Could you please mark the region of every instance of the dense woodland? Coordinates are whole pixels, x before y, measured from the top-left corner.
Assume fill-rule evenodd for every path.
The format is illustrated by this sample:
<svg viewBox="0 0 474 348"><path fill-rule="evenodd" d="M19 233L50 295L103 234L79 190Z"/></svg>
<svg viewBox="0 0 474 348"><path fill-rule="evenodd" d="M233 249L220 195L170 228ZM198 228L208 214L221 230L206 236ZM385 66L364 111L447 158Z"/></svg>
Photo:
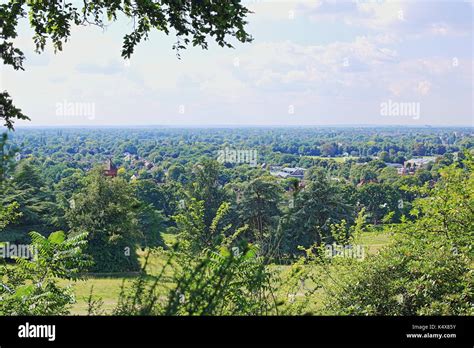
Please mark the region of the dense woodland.
<svg viewBox="0 0 474 348"><path fill-rule="evenodd" d="M187 128L13 128L16 120L29 120L7 91L0 91L0 116L5 132L0 140L0 305L0 315L69 315L80 300L78 289L87 287L86 314L143 315L473 315L474 165L472 128L395 127ZM0 56L4 65L19 71L25 69L26 56L17 44L24 42L19 25L27 18L37 54L51 43L56 53L62 50L74 30L88 25L104 28L117 20L128 20L131 29L123 38L121 57L130 59L136 47L153 32L174 35L177 57L188 45L206 49L211 41L222 47L251 43L253 36L246 31L249 10L238 1L84 1L80 2L10 1L0 5ZM257 163L230 158L219 159L222 150L257 152ZM34 257L5 256L5 247L26 245ZM111 284L114 279L124 280L118 294ZM93 287L105 283L106 289L98 295ZM287 175L294 168L305 175Z"/></svg>
<svg viewBox="0 0 474 348"><path fill-rule="evenodd" d="M453 314L472 313L472 287L473 195L472 128L389 128L235 128L231 129L115 128L94 129L56 128L18 129L2 142L1 242L13 244L30 244L40 251L36 260L16 260L24 271L15 276L11 273L14 260L6 258L4 267L2 296L11 295L12 302L4 301L0 308L2 313L66 313L72 299L57 286L57 279L79 279L90 273L139 272L130 294L123 290L115 314L296 314L310 311L305 305L322 286L327 297L332 299L324 311L342 314ZM385 231L395 241L373 255L359 259L327 256L323 249L328 245L358 246L357 236L362 231ZM257 150L257 165L218 161L218 151L223 148ZM38 290L29 288L35 269L42 274L41 286L54 288L51 296L58 299L57 308L38 303L31 307ZM299 301L279 300L280 292L300 293L293 288L306 279L314 285ZM408 173L400 174L393 165L420 157L432 160ZM304 178L274 176L271 172L271 166L304 168ZM157 254L167 261L156 275L147 271L147 260ZM117 170L117 176L105 176L105 165L110 159ZM330 269L337 274L338 282L332 283L323 275ZM284 276L274 270L282 268L288 273ZM19 295L25 299L12 305ZM165 243L164 236L174 241Z"/></svg>
<svg viewBox="0 0 474 348"><path fill-rule="evenodd" d="M381 129L359 128L316 129L312 128L170 129L20 129L10 135L4 151L14 154L4 175L8 187L2 199L2 205L18 202L22 216L3 233L4 238L16 243L28 241L28 232L33 229L41 233L48 233L52 230L85 230L107 227L113 235L115 229L120 230L121 245L117 249L137 244L142 246L159 245L161 232L175 228L173 217L180 212L180 204L187 207L192 199L204 201L206 229L208 228L220 205L226 201L231 207L230 220L235 227L250 225L252 242L265 235L278 236L280 257L291 257L297 254L298 243L306 247L332 238L329 228L332 223L353 222L362 207L372 223L379 224L387 214L393 213L392 220L396 222L410 211L414 195L407 187L434 183L439 176L438 169L464 159L464 151L474 147L470 129L392 128ZM256 150L259 158L256 165L218 161L217 152L223 148ZM397 169L386 164L404 162L417 156L431 156L437 159L409 175L398 175ZM304 180L271 177L269 168L273 166L307 168ZM101 170L109 158L118 169L118 178L110 181L101 174ZM91 226L94 215L103 216L102 226ZM108 267L121 267L119 263L108 263ZM327 209L320 209L323 202Z"/></svg>

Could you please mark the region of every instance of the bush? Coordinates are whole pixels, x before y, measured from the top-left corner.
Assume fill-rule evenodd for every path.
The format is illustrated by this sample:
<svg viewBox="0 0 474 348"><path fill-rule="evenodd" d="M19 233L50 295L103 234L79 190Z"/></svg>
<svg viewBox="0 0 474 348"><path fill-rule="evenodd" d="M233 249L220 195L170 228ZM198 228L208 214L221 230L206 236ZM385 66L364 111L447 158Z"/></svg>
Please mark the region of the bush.
<svg viewBox="0 0 474 348"><path fill-rule="evenodd" d="M465 255L454 251L450 243L428 237L422 238L404 233L393 245L382 250L378 255L370 256L360 263L354 262L344 271L340 268L340 281L329 288L326 309L332 314L343 315L469 315L474 313L473 309L474 293L473 273L469 266L469 258Z"/></svg>

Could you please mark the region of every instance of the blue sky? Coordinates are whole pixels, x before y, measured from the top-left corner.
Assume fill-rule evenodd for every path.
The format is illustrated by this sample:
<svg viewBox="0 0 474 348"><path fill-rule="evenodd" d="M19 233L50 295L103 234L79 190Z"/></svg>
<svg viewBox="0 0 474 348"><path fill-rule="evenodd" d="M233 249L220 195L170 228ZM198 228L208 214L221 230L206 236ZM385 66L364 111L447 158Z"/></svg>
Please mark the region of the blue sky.
<svg viewBox="0 0 474 348"><path fill-rule="evenodd" d="M35 53L27 23L23 21L17 44L27 55L24 73L3 66L0 75L1 88L9 91L18 105L33 121L18 125L88 125L315 125L369 124L434 125L473 125L473 3L466 1L408 1L402 2L378 0L338 1L299 1L251 0L243 2L255 13L249 16L248 30L254 37L254 42L249 44L236 43L235 49L225 49L212 44L206 52L196 47L184 50L180 61L171 48L176 38L155 32L148 41L140 44L130 62L124 62L120 56L123 35L130 30L130 22L124 19L110 25L105 32L98 28L74 28L71 39L60 53L54 55L50 46L41 56ZM419 105L419 115L381 114L381 105L390 101L391 105L409 103ZM71 110L67 115L61 112L65 109Z"/></svg>

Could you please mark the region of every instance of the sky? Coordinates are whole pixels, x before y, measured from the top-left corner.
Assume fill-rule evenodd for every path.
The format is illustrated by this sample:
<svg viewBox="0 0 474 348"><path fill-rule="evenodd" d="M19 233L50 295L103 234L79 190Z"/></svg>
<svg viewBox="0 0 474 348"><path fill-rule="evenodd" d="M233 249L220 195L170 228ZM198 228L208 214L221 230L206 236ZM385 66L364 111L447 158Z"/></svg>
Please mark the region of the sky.
<svg viewBox="0 0 474 348"><path fill-rule="evenodd" d="M369 125L455 125L474 126L473 105L473 20L474 6L472 1L399 1L377 0L339 1L306 0L302 1L248 0L242 2L255 13L249 15L247 30L255 38L252 43L235 43L235 49L223 48L211 43L208 50L192 47L181 52L181 60L171 48L177 38L156 32L138 46L130 61L124 61L120 56L123 35L131 31L131 22L125 18L113 23L105 31L96 27L75 27L62 52L54 54L50 42L45 52L39 55L35 53L31 30L26 21L21 21L17 45L26 54L25 71L16 71L4 65L0 71L0 88L8 91L18 106L31 118L30 122L19 121L16 125L79 125L86 126L121 125L194 125Z"/></svg>

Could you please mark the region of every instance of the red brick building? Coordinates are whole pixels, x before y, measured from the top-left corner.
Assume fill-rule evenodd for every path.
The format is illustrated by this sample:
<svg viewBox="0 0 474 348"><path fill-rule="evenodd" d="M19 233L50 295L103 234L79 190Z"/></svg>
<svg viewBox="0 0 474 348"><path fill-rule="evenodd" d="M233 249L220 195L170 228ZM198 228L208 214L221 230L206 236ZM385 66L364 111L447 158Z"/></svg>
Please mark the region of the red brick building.
<svg viewBox="0 0 474 348"><path fill-rule="evenodd" d="M117 175L117 168L113 163L111 159L108 159L105 165L104 171L104 175L107 176L112 177L116 177Z"/></svg>

